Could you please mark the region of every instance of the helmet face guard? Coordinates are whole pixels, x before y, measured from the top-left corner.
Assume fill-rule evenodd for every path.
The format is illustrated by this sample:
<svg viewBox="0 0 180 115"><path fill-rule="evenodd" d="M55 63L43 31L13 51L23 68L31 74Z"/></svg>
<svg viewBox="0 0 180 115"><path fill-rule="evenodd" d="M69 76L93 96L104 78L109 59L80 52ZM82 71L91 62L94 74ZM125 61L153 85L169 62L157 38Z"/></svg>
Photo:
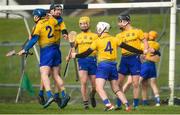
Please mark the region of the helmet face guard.
<svg viewBox="0 0 180 115"><path fill-rule="evenodd" d="M130 25L130 16L128 15L119 15L118 18L118 23L120 23L120 25L118 24L119 25L121 30L124 30L129 23Z"/></svg>
<svg viewBox="0 0 180 115"><path fill-rule="evenodd" d="M51 4L49 10L49 11L53 16L57 18L61 16L63 14L63 10L61 5L59 4Z"/></svg>
<svg viewBox="0 0 180 115"><path fill-rule="evenodd" d="M118 15L118 20L122 20L120 21L125 20L129 22L130 20L130 16L128 15L120 15L119 17Z"/></svg>
<svg viewBox="0 0 180 115"><path fill-rule="evenodd" d="M50 10L55 10L56 8L60 8L60 10L62 10L62 6L59 4L51 4L50 6Z"/></svg>

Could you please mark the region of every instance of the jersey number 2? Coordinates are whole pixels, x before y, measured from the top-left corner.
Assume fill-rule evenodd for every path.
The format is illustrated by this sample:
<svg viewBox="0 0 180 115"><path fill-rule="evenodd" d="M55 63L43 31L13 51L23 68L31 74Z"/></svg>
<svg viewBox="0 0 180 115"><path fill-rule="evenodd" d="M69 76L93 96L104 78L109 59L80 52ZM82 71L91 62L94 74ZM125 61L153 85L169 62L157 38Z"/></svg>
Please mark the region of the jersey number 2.
<svg viewBox="0 0 180 115"><path fill-rule="evenodd" d="M109 41L106 46L106 47L104 51L106 52L110 52L111 55L113 50L113 49L111 45L111 42Z"/></svg>
<svg viewBox="0 0 180 115"><path fill-rule="evenodd" d="M46 30L49 31L48 34L48 38L49 38L53 37L52 30L53 29L49 26L46 26Z"/></svg>

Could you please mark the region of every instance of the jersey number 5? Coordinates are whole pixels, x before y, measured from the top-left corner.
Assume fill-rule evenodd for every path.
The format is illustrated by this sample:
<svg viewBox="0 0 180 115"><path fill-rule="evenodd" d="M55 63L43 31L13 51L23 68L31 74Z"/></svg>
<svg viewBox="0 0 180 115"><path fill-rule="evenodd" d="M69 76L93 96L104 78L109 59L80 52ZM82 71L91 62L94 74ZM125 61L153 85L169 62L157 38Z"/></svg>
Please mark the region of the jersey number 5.
<svg viewBox="0 0 180 115"><path fill-rule="evenodd" d="M46 26L46 30L49 31L48 34L48 38L49 38L53 37L52 30L51 26Z"/></svg>
<svg viewBox="0 0 180 115"><path fill-rule="evenodd" d="M108 52L111 54L112 54L113 49L111 45L111 42L109 41L106 46L105 50L103 51Z"/></svg>

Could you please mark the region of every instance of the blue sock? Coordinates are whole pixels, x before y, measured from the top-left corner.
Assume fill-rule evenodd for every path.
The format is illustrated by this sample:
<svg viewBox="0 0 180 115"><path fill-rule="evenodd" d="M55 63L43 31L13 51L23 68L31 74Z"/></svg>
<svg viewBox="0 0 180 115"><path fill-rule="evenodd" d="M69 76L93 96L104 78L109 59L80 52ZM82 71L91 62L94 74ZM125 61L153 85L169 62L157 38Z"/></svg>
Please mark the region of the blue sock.
<svg viewBox="0 0 180 115"><path fill-rule="evenodd" d="M44 91L42 90L39 91L39 96L43 97L44 95Z"/></svg>
<svg viewBox="0 0 180 115"><path fill-rule="evenodd" d="M117 97L116 102L117 107L121 107L122 103L120 99L118 99Z"/></svg>
<svg viewBox="0 0 180 115"><path fill-rule="evenodd" d="M156 97L155 98L156 103L160 103L160 97L158 96Z"/></svg>
<svg viewBox="0 0 180 115"><path fill-rule="evenodd" d="M137 107L139 103L139 99L134 99L134 107Z"/></svg>
<svg viewBox="0 0 180 115"><path fill-rule="evenodd" d="M65 90L62 90L61 92L61 96L64 97L65 97L66 93L65 95Z"/></svg>
<svg viewBox="0 0 180 115"><path fill-rule="evenodd" d="M111 103L110 102L109 99L105 99L104 101L103 99L103 103L106 105Z"/></svg>
<svg viewBox="0 0 180 115"><path fill-rule="evenodd" d="M142 100L142 105L145 105L143 106L148 105L148 100Z"/></svg>
<svg viewBox="0 0 180 115"><path fill-rule="evenodd" d="M52 93L50 89L49 91L46 92L48 100L51 96L52 98Z"/></svg>
<svg viewBox="0 0 180 115"><path fill-rule="evenodd" d="M129 107L129 103L128 102L124 104L126 105L124 106Z"/></svg>
<svg viewBox="0 0 180 115"><path fill-rule="evenodd" d="M58 92L54 94L54 98L56 99L59 98L59 93Z"/></svg>

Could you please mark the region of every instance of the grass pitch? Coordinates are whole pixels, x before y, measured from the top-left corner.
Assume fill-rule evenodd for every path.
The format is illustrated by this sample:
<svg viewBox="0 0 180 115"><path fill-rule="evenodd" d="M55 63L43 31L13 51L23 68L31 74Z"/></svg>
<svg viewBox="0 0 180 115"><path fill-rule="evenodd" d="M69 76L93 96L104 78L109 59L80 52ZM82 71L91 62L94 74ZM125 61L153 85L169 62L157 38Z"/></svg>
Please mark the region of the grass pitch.
<svg viewBox="0 0 180 115"><path fill-rule="evenodd" d="M88 110L84 110L82 105L78 104L72 105L68 105L66 108L62 109L58 109L57 105L54 103L46 109L43 109L41 105L39 105L36 103L24 103L18 104L8 103L0 103L0 114L6 113L7 114L14 114L12 113L21 114L180 114L180 107L178 106L166 106L164 105L159 107L151 106L144 107L142 106L139 107L138 110L133 110L129 112L125 112L124 110L114 111L109 111L105 112L103 107L102 104L99 105L95 108L91 108Z"/></svg>

